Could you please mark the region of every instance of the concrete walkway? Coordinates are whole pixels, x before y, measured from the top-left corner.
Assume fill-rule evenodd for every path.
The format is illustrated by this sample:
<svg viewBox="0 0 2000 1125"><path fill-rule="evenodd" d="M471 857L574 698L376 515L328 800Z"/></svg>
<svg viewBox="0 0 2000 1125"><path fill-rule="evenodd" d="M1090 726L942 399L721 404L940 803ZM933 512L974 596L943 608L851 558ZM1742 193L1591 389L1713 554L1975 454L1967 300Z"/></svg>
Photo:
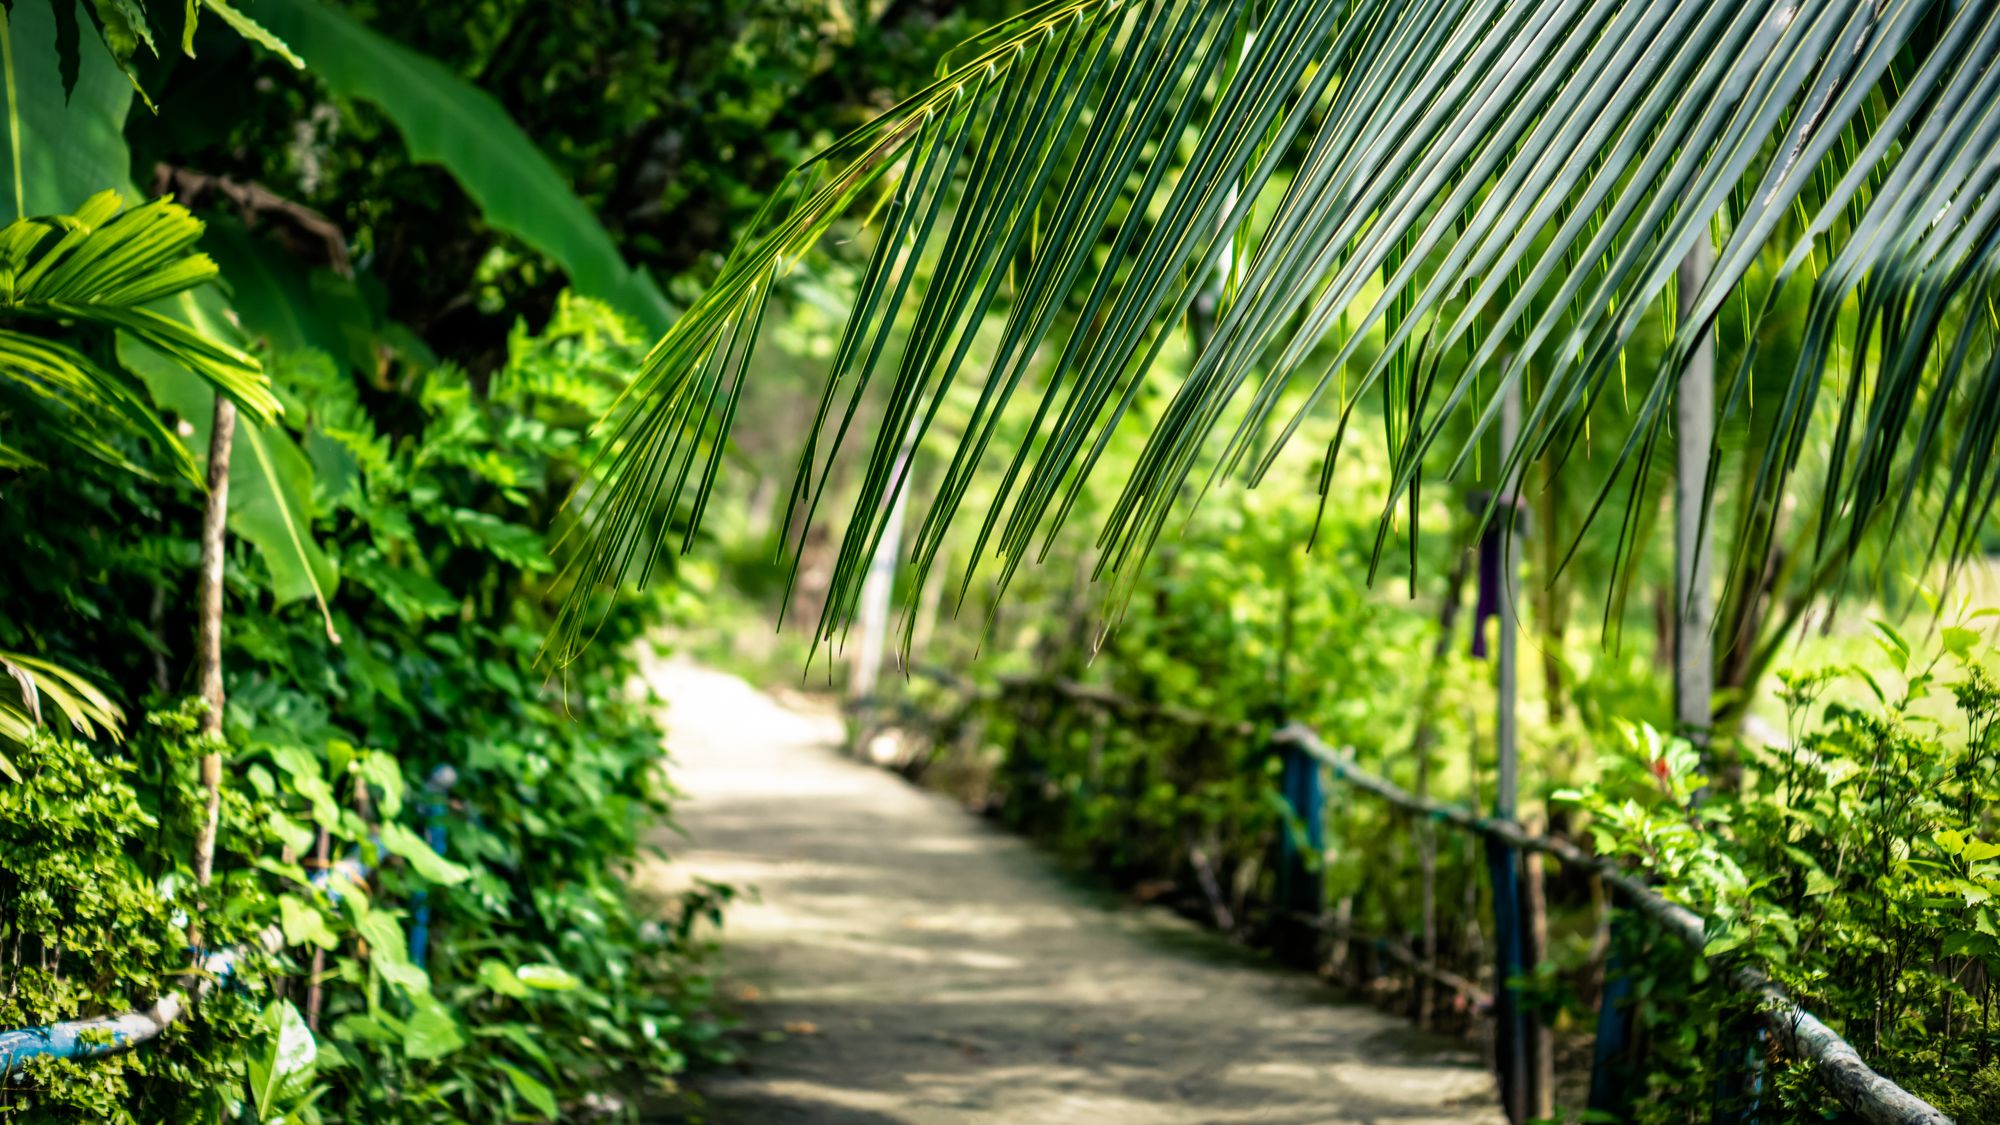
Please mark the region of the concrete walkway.
<svg viewBox="0 0 2000 1125"><path fill-rule="evenodd" d="M730 1125L940 1123L1500 1122L1490 1080L1466 1050L1416 1034L1395 1017L1344 1003L1306 974L1274 967L1159 909L1139 908L1079 885L1026 843L883 771L838 756L838 719L789 709L733 677L676 661L653 672L667 700L682 839L666 838L678 877L726 881L755 891L727 912L723 993L740 998L747 1058L738 1070L695 1076L703 1107L689 1118Z"/></svg>

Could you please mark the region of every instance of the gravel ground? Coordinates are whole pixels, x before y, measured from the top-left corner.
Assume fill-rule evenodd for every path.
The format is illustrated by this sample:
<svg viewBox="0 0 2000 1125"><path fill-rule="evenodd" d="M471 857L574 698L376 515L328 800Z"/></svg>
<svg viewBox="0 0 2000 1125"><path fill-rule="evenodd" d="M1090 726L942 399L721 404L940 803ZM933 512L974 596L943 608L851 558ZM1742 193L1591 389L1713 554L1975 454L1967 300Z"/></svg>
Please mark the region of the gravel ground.
<svg viewBox="0 0 2000 1125"><path fill-rule="evenodd" d="M663 838L673 860L642 877L663 891L698 876L753 889L729 911L724 930L724 992L738 1000L745 1057L741 1067L695 1076L691 1101L657 1120L848 1125L951 1123L1500 1122L1491 1080L1465 1048L1416 1033L1395 1017L1340 1000L1308 975L1277 967L1173 915L1085 887L1023 841L884 771L840 757L838 717L782 704L738 679L680 661L651 672L668 703L681 836Z"/></svg>

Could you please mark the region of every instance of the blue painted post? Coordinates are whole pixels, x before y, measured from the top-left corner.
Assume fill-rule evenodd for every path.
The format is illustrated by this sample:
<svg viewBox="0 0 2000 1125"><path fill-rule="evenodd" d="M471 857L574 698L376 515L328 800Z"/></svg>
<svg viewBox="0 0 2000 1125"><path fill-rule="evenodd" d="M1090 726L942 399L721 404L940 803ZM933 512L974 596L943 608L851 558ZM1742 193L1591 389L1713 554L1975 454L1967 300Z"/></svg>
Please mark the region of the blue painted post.
<svg viewBox="0 0 2000 1125"><path fill-rule="evenodd" d="M439 765L426 780L424 813L426 820L425 838L428 845L441 856L446 852L446 836L443 822L446 795L456 779L456 772L449 765ZM420 889L412 895L412 923L409 935L409 959L418 968L426 968L431 911L427 891Z"/></svg>
<svg viewBox="0 0 2000 1125"><path fill-rule="evenodd" d="M1754 1125L1761 1102L1766 1034L1761 1020L1753 1013L1726 1016L1718 1030L1720 1040L1713 1117L1714 1125Z"/></svg>
<svg viewBox="0 0 2000 1125"><path fill-rule="evenodd" d="M1508 983L1524 971L1518 854L1514 849L1489 838L1486 847L1496 935L1495 1054L1504 1110L1515 1125L1528 1120L1529 1090L1529 1070L1527 1056L1528 1030L1517 989Z"/></svg>
<svg viewBox="0 0 2000 1125"><path fill-rule="evenodd" d="M1319 762L1297 745L1288 742L1282 750L1281 796L1299 828L1296 836L1289 823L1281 836L1277 871L1277 899L1283 920L1277 929L1279 957L1310 966L1318 949L1319 928L1301 921L1300 916L1318 917L1323 905L1323 878L1319 864L1325 848L1325 797Z"/></svg>
<svg viewBox="0 0 2000 1125"><path fill-rule="evenodd" d="M1627 1058L1630 1049L1632 982L1624 963L1623 945L1631 937L1625 915L1619 911L1617 900L1613 897L1610 907L1612 914L1610 941L1600 999L1588 1104L1588 1109L1611 1120L1626 1120L1629 1114L1631 1078Z"/></svg>

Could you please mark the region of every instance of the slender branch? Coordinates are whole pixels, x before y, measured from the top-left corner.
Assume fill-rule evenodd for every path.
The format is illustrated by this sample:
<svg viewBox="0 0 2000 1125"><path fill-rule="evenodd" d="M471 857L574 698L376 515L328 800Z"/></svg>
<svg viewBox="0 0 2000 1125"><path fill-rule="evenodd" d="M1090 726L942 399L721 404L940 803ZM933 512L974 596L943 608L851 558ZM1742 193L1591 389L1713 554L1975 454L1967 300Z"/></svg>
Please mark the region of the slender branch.
<svg viewBox="0 0 2000 1125"><path fill-rule="evenodd" d="M328 267L344 278L354 276L345 235L337 224L320 212L275 193L261 183L237 181L227 177L158 162L154 170L154 196L171 194L183 205L193 210L208 194L220 195L234 204L244 225L254 227L265 219L275 218L279 225L289 227L293 242L301 238L319 245Z"/></svg>
<svg viewBox="0 0 2000 1125"><path fill-rule="evenodd" d="M308 1028L316 1033L319 1029L320 1019L323 1004L323 975L325 971L325 949L316 946L312 955L307 983L305 1016ZM324 826L318 828L314 854L314 869L315 873L327 870L330 858L330 835Z"/></svg>
<svg viewBox="0 0 2000 1125"><path fill-rule="evenodd" d="M207 797L205 816L195 840L193 863L196 882L204 886L211 880L219 814L222 761L224 692L221 663L224 570L230 458L237 413L235 403L223 394L216 394L207 475L208 494L203 518L199 576L197 664L200 697L207 706L200 727L207 746L200 761L200 778Z"/></svg>

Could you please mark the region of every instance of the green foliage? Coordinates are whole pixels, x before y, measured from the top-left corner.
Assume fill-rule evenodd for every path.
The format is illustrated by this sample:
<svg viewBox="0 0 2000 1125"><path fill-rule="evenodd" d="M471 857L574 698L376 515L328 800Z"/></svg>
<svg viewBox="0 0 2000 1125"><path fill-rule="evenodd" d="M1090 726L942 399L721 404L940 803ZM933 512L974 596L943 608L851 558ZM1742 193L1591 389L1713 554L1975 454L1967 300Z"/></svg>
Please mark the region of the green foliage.
<svg viewBox="0 0 2000 1125"><path fill-rule="evenodd" d="M1259 919L1269 903L1272 853L1289 823L1277 791L1280 757L1269 748L1268 733L1289 720L1311 725L1334 745L1352 745L1364 765L1412 781L1420 692L1434 679L1430 703L1453 747L1465 744L1463 707L1481 685L1460 652L1434 657L1438 623L1350 579L1372 548L1373 527L1362 506L1342 504L1322 520L1320 549L1309 555L1299 547L1316 515L1293 496L1255 494L1207 509L1149 564L1147 577L1093 654L1093 634L1105 624L1096 605L1063 582L1064 565L1027 580L1021 596L1043 595L1030 632L1009 638L1034 646L1033 672L1080 680L1130 701L1105 713L1026 687L976 711L978 763L943 762L940 769L973 767L981 776L972 794L1000 809L1002 817L1124 884L1171 880L1203 916L1197 889L1210 876L1224 889L1233 916ZM1366 803L1344 803L1325 857L1337 892L1404 858L1384 845L1385 816ZM1466 783L1463 754L1435 763L1433 785Z"/></svg>
<svg viewBox="0 0 2000 1125"><path fill-rule="evenodd" d="M1880 648L1904 681L1898 689L1855 667L1781 676L1790 729L1778 745L1740 747L1729 761L1730 784L1712 780L1694 747L1641 726L1630 728L1625 753L1602 757L1600 782L1558 797L1584 811L1600 852L1623 857L1659 877L1660 891L1709 918L1706 955L1726 964L1743 957L1768 968L1804 1007L1840 1031L1876 1069L1960 1121L1981 1121L2000 1116L2000 1031L1992 1025L1993 980L2000 971L2000 865L1994 811L2000 802L2000 693L1995 690L1993 647L1974 618L1942 630L1940 648L1925 658L1888 625L1878 625ZM1643 1024L1655 1035L1643 1121L1677 1121L1704 1110L1723 1051L1713 1037L1741 1016L1742 999L1686 952L1657 949L1640 962ZM1833 1107L1796 1064L1778 1075L1776 1097L1792 1120L1815 1120ZM1831 686L1848 677L1864 683L1875 702L1859 707L1825 699Z"/></svg>
<svg viewBox="0 0 2000 1125"><path fill-rule="evenodd" d="M345 13L318 0L266 0L259 13L309 60L311 72L340 97L373 103L396 125L412 159L448 168L489 224L552 259L581 293L608 302L656 330L668 321L670 309L649 275L627 268L610 236L546 157L492 98L436 61L383 37Z"/></svg>
<svg viewBox="0 0 2000 1125"><path fill-rule="evenodd" d="M669 604L658 598L608 603L601 656L552 681L535 664L551 609L561 500L588 472L584 421L617 393L638 340L631 326L593 303L566 301L544 333L516 332L508 366L480 386L455 369L402 362L368 383L316 351L275 354L270 364L287 431L314 467L314 532L348 575L328 604L338 645L314 611L279 600L258 553L239 543L228 560L228 760L216 906L202 915L205 932L243 934L277 926L289 948L269 972L301 1010L311 960L323 960L313 1081L288 1056L303 1050L284 1006L267 1007L263 1033L196 1020L207 1068L189 1082L216 1106L253 1103L267 1120L463 1121L553 1117L584 1104L621 1117L717 1041L703 978L685 967L698 942L690 921L716 904L711 890L684 903L635 903L625 883L667 809L658 728L646 698L630 693L644 630ZM83 527L98 583L52 606L7 602L0 643L36 645L135 694L154 678L150 654L111 642L131 624L115 607L136 588L192 588L194 496L106 471L25 475L8 482L11 512L65 507ZM186 838L119 810L101 811L104 831L129 833L134 861L156 865L186 854ZM96 993L91 976L64 977L59 1015L119 1008L144 996ZM67 536L20 535L7 578L56 567ZM170 661L187 611L166 604L140 635ZM348 855L376 870L365 885L339 870L322 886L308 879L322 838L332 859ZM105 1080L87 1066L48 1075L39 1105ZM191 785L191 751L134 757ZM120 521L112 513L147 502L161 505L143 521ZM419 912L427 914L428 947L412 948ZM163 903L157 879L137 885Z"/></svg>
<svg viewBox="0 0 2000 1125"><path fill-rule="evenodd" d="M242 644L251 655L232 694L296 817L344 836L353 817L334 810L349 777L374 794L379 815L444 828L449 856L435 856L412 829L384 826L384 848L418 861L387 873L377 897L425 892L440 941L426 970L394 955L407 946L409 921L377 903L361 913L352 896L310 904L336 933L349 927L370 941L368 962L335 959L337 977L358 987L328 996L325 1028L348 1065L322 1106L356 1118L413 1120L506 1119L511 1107L630 1095L678 1070L713 1032L698 1018L699 980L684 980L676 964L686 949L645 928L622 883L623 861L665 810L657 728L626 686L644 603L614 607L605 659L552 683L534 668L546 618L554 514L586 463L581 418L616 391L632 331L596 306L569 303L540 339L517 333L511 361L481 396L453 370L410 371L392 409L366 410L356 384L323 358L289 365L281 376L311 421L303 442L321 464L332 535L351 569L333 613L344 643L334 650L296 619L251 620ZM443 766L456 776L447 799L420 787ZM395 746L398 765L342 747ZM341 684L337 711L329 712L323 683ZM527 987L494 986L507 973Z"/></svg>
<svg viewBox="0 0 2000 1125"><path fill-rule="evenodd" d="M247 942L256 929L254 917L242 910L243 881L230 879L197 896L184 859L202 797L193 766L202 749L190 708L155 712L134 740L130 755L107 754L104 746L37 734L15 757L22 779L0 786L0 946L9 987L0 1003L0 1025L15 1028L148 1006L156 996L187 986L186 922L199 914L208 940L221 944ZM234 1088L238 1053L253 1034L251 993L233 988L214 993L202 1006L200 1020L171 1028L145 1050L88 1061L29 1060L0 1112L6 1121L106 1121L123 1125L200 1119L218 1112ZM225 808L225 831L258 833L243 818L245 803L233 800ZM247 972L262 971L261 958L251 958ZM245 989L262 989L261 981L246 976Z"/></svg>

